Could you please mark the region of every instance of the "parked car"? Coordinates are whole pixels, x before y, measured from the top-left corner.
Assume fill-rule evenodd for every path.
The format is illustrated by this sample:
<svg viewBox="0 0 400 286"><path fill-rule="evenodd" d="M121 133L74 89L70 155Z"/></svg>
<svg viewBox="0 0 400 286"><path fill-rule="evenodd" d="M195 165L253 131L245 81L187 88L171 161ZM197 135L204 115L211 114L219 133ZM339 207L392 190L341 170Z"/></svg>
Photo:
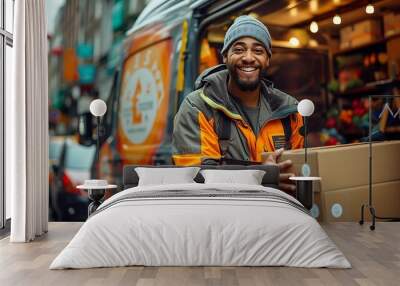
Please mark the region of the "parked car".
<svg viewBox="0 0 400 286"><path fill-rule="evenodd" d="M50 220L57 221L84 221L87 217L87 209L89 202L86 192L79 190L75 187L91 177L91 170L96 149L94 145L90 146L84 146L78 143L76 139L71 137L58 136L60 137L51 137L49 148L50 167L49 188Z"/></svg>

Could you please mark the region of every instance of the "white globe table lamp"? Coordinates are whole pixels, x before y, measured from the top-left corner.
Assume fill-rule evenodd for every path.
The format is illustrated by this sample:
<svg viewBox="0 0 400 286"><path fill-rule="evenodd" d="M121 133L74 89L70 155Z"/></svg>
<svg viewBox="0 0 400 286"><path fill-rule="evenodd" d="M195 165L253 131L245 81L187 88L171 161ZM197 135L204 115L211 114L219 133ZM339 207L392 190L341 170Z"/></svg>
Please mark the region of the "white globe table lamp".
<svg viewBox="0 0 400 286"><path fill-rule="evenodd" d="M313 193L313 189L312 187L313 181L320 180L319 177L310 177L311 171L310 167L307 163L307 118L314 113L314 105L312 101L308 99L305 99L300 101L297 108L299 113L303 116L304 128L304 138L305 158L305 162L302 166L301 170L302 176L296 177L290 177L290 181L291 180L296 182L296 197L306 208L310 210L313 206L313 200L314 202Z"/></svg>
<svg viewBox="0 0 400 286"><path fill-rule="evenodd" d="M99 164L100 140L100 135L101 121L101 117L105 114L107 110L107 106L105 102L103 100L99 99L94 99L90 104L90 111L92 115L96 117L97 125L97 151L97 161Z"/></svg>
<svg viewBox="0 0 400 286"><path fill-rule="evenodd" d="M78 189L82 189L88 191L88 196L92 201L88 208L88 216L89 216L96 211L102 200L104 197L106 189L114 189L118 187L115 185L109 185L106 180L91 179L89 180L85 180L85 184L77 186ZM101 117L106 113L107 109L107 105L103 100L99 99L94 99L90 104L89 108L92 115L96 117L97 123L97 151L96 149L97 157L97 162L99 165L100 143Z"/></svg>
<svg viewBox="0 0 400 286"><path fill-rule="evenodd" d="M311 116L314 112L314 105L312 101L308 99L303 99L305 100L301 100L298 105L298 112L303 116Z"/></svg>
<svg viewBox="0 0 400 286"><path fill-rule="evenodd" d="M303 176L309 176L310 174L310 169L307 163L307 118L313 114L314 112L314 105L312 101L308 99L305 99L300 101L297 108L299 113L303 116L304 128L304 138L305 158L305 163L302 168L302 172Z"/></svg>
<svg viewBox="0 0 400 286"><path fill-rule="evenodd" d="M106 103L102 100L100 99L96 99L92 101L90 105L90 111L93 116L100 117L104 115L106 113L107 109Z"/></svg>

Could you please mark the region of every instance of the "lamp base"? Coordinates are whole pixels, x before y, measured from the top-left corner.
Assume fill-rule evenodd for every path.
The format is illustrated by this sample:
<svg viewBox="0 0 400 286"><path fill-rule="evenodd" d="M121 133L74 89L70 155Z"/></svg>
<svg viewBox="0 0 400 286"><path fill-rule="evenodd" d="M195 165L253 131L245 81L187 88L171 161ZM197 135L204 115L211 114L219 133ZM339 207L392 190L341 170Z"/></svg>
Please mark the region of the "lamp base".
<svg viewBox="0 0 400 286"><path fill-rule="evenodd" d="M97 209L100 205L104 197L106 189L104 188L102 189L88 189L88 196L92 201L88 207L88 217L97 210Z"/></svg>
<svg viewBox="0 0 400 286"><path fill-rule="evenodd" d="M301 177L290 177L289 179L296 182L296 199L301 203L302 203L305 208L309 210L313 207L314 200L313 187L313 181L318 181L322 179L319 177L303 177L299 176Z"/></svg>
<svg viewBox="0 0 400 286"><path fill-rule="evenodd" d="M92 202L89 204L88 209L88 217L96 211L97 209L101 204L104 198L105 194L106 191L110 189L116 189L118 185L109 185L106 180L85 180L85 184L83 185L79 185L78 184L77 189L81 189L87 192L88 192L88 196L89 198Z"/></svg>

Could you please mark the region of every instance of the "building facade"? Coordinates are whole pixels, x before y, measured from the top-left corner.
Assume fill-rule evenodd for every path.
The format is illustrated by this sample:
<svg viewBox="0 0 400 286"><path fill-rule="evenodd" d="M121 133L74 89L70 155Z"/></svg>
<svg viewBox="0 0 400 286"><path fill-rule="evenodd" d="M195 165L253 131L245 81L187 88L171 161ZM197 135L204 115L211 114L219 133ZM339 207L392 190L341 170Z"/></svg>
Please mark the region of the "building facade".
<svg viewBox="0 0 400 286"><path fill-rule="evenodd" d="M85 1L73 0L66 0L64 4L60 9L55 20L53 34L49 34L49 92L51 105L50 110L50 125L52 134L71 134L76 132L76 125L77 115L87 110L90 100L97 97L107 100L110 92L114 71L119 62L124 34L134 23L134 22L149 0L89 0Z"/></svg>

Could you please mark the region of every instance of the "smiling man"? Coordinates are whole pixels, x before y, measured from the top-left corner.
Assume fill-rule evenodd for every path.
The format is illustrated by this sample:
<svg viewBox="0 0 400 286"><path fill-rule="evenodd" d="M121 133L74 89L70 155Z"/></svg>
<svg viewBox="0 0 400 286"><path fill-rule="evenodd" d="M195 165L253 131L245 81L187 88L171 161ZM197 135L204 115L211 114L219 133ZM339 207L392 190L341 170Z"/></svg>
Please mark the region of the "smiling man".
<svg viewBox="0 0 400 286"><path fill-rule="evenodd" d="M195 91L188 95L183 102L175 118L173 137L173 160L176 165L197 165L224 160L236 164L252 162L261 163L261 153L274 151L265 163L275 164L284 149L302 148L304 139L298 132L302 125L302 118L297 112L297 101L287 94L273 87L272 83L265 78L265 74L270 62L272 54L271 45L271 37L268 30L264 24L250 16L239 16L226 33L222 50L224 64L209 69L202 73L195 83ZM291 161L279 162L281 173L281 190L290 191L295 187L288 182L289 175L285 170L291 166Z"/></svg>

